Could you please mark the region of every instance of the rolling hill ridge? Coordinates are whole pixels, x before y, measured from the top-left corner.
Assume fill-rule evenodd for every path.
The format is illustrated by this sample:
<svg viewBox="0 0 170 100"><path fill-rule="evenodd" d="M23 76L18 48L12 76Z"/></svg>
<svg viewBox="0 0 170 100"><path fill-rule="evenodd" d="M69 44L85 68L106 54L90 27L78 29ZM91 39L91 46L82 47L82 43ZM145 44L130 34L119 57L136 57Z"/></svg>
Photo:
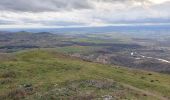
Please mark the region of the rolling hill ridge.
<svg viewBox="0 0 170 100"><path fill-rule="evenodd" d="M83 99L87 100L92 99L109 99L123 100L121 99L130 100L134 99L137 100L166 100L170 99L170 80L168 74L164 74L139 70L130 69L118 66L111 65L107 65L85 61L78 58L71 57L67 55L59 53L53 50L37 49L31 49L33 50L28 50L11 53L4 54L0 54L0 90L1 88L0 95L0 99L15 100L34 100L73 99L71 100L79 99L83 100Z"/></svg>

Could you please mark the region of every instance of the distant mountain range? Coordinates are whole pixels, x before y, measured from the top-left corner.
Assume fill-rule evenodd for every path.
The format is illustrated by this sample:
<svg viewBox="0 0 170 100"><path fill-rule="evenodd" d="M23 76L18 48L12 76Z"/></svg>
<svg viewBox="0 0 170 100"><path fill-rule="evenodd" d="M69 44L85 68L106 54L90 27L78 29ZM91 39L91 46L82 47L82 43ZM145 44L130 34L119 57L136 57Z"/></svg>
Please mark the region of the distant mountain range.
<svg viewBox="0 0 170 100"><path fill-rule="evenodd" d="M170 25L166 24L168 25L139 25L133 26L135 25L125 26L109 26L93 27L81 27L65 28L0 28L0 31L7 31L16 32L21 31L36 32L46 32L61 33L95 33L114 32L112 31L116 32L120 32L135 31L143 31L147 30L152 31L165 30L163 31L168 30L170 30Z"/></svg>

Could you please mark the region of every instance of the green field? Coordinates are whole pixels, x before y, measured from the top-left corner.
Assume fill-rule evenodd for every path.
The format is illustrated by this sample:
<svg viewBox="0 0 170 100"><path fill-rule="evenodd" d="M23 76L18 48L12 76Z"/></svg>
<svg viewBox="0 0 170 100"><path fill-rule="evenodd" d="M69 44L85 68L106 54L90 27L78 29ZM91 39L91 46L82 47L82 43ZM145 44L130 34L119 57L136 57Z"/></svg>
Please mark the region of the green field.
<svg viewBox="0 0 170 100"><path fill-rule="evenodd" d="M88 54L93 52L97 50L99 50L105 47L99 47L95 46L97 47L89 46L82 46L75 45L71 46L63 47L58 47L51 49L50 47L50 50L57 50L59 52L71 54L69 53L79 53L84 54L88 53Z"/></svg>
<svg viewBox="0 0 170 100"><path fill-rule="evenodd" d="M165 100L170 98L170 76L165 74L161 74L153 72L142 71L129 69L117 66L105 65L97 63L88 62L62 54L58 53L53 50L49 50L33 49L35 50L23 51L17 52L9 54L0 54L0 99L3 100L40 100L73 99L77 99L81 100L83 99L87 100L92 99L100 99L109 98L121 100L123 99L128 100Z"/></svg>

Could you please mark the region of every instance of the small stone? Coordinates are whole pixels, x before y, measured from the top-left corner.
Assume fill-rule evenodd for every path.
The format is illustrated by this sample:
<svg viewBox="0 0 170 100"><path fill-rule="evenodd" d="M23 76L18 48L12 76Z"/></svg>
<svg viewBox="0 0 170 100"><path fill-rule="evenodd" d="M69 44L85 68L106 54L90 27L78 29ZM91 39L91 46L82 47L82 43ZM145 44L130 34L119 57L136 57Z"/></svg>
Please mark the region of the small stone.
<svg viewBox="0 0 170 100"><path fill-rule="evenodd" d="M24 88L32 87L32 84L24 84L24 86L23 84Z"/></svg>
<svg viewBox="0 0 170 100"><path fill-rule="evenodd" d="M111 100L113 97L109 95L104 95L106 96L102 96L103 100Z"/></svg>

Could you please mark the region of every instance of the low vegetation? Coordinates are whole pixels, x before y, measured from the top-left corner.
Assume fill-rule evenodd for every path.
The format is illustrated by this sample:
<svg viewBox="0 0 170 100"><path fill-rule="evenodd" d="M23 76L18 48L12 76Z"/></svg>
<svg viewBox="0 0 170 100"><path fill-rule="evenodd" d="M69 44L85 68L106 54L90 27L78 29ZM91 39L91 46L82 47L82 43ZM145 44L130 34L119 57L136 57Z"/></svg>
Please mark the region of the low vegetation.
<svg viewBox="0 0 170 100"><path fill-rule="evenodd" d="M59 53L54 50L32 49L34 50L29 50L21 51L3 55L4 59L0 57L0 65L0 99L5 100L47 100L66 99L70 99L74 100L77 99L81 100L98 99L115 99L122 100L122 99L129 100L133 100L131 99L138 100L166 100L170 99L170 80L169 75L152 72L137 70L128 69L123 67L108 65L84 61L77 58L72 57Z"/></svg>

